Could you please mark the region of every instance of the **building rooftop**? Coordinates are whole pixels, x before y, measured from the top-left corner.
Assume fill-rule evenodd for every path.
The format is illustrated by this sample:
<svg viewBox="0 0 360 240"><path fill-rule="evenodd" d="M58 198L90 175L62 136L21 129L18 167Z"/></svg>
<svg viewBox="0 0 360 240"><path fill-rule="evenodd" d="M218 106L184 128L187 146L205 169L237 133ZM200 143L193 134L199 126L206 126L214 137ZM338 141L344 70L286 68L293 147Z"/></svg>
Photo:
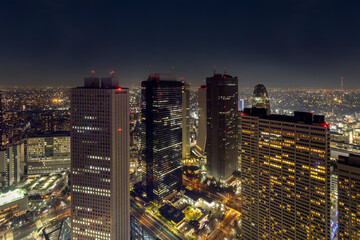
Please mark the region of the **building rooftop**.
<svg viewBox="0 0 360 240"><path fill-rule="evenodd" d="M10 203L23 198L25 197L26 191L22 189L16 189L1 193L0 194L0 206Z"/></svg>
<svg viewBox="0 0 360 240"><path fill-rule="evenodd" d="M267 115L266 110L267 109L257 108L245 108L243 113L240 115L245 116L243 115L256 116L265 119L280 121L296 123L303 123L311 125L315 124L316 125L321 125L325 127L329 126L328 125L325 121L325 117L322 115L315 115L311 112L305 112L295 111L293 116L285 115L281 115L273 114Z"/></svg>
<svg viewBox="0 0 360 240"><path fill-rule="evenodd" d="M51 132L37 133L35 134L30 136L29 138L48 137L61 137L70 136L70 131L53 131L55 132L49 131Z"/></svg>
<svg viewBox="0 0 360 240"><path fill-rule="evenodd" d="M214 200L200 192L196 191L193 191L186 189L184 195L185 195L195 201L195 202L199 200L200 199L202 199L209 203L212 203L213 201Z"/></svg>
<svg viewBox="0 0 360 240"><path fill-rule="evenodd" d="M339 163L342 164L354 167L360 168L360 155L353 154L349 154L349 156L348 157L339 155Z"/></svg>
<svg viewBox="0 0 360 240"><path fill-rule="evenodd" d="M118 89L120 90L125 89L129 89L127 88L120 87L119 82L119 81L116 77L112 76L109 77L105 77L101 78L94 77L84 78L84 86L76 87L76 89Z"/></svg>
<svg viewBox="0 0 360 240"><path fill-rule="evenodd" d="M159 209L160 214L170 221L172 221L176 224L178 224L185 218L185 214L173 206L169 204L165 204L164 206Z"/></svg>
<svg viewBox="0 0 360 240"><path fill-rule="evenodd" d="M164 81L175 81L177 80L175 75L171 74L164 74L157 73L153 74L150 74L148 78L148 81L157 81L155 80Z"/></svg>

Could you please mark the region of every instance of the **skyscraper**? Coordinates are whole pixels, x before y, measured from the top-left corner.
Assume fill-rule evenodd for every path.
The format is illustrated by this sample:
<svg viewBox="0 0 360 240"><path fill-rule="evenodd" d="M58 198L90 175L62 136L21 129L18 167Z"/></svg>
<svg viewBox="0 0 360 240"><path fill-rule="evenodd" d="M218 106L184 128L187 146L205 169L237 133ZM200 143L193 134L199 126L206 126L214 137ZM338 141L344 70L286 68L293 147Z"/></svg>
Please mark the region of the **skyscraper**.
<svg viewBox="0 0 360 240"><path fill-rule="evenodd" d="M268 115L271 113L270 106L270 100L266 89L264 85L263 84L260 84L256 85L253 92L252 105L253 108L266 109L266 111Z"/></svg>
<svg viewBox="0 0 360 240"><path fill-rule="evenodd" d="M216 178L226 179L237 169L238 157L238 79L229 75L214 74L214 76L206 79L207 116L207 142L206 146L207 158L207 168L208 174Z"/></svg>
<svg viewBox="0 0 360 240"><path fill-rule="evenodd" d="M205 152L206 140L207 129L206 125L207 121L206 94L206 87L205 85L198 87L198 115L199 119L198 126L198 133L196 149L202 154L206 153Z"/></svg>
<svg viewBox="0 0 360 240"><path fill-rule="evenodd" d="M23 141L13 143L9 144L1 149L0 152L0 187L8 187L19 182L24 172L25 157L24 150L24 145Z"/></svg>
<svg viewBox="0 0 360 240"><path fill-rule="evenodd" d="M245 110L241 117L242 174L241 178L242 212L243 239L330 239L330 134L328 126L323 117L304 112L295 112L295 116L275 115L267 115L267 109L252 108Z"/></svg>
<svg viewBox="0 0 360 240"><path fill-rule="evenodd" d="M182 98L182 106L183 104L182 111L182 159L189 159L190 157L190 147L191 142L190 131L190 86L188 83L184 83L183 87Z"/></svg>
<svg viewBox="0 0 360 240"><path fill-rule="evenodd" d="M142 125L143 129L142 144L142 159L143 163L146 167L142 182L145 186L147 195L150 199L159 200L168 195L181 186L182 179L182 93L183 83L176 80L175 76L169 75L151 74L147 81L142 81Z"/></svg>
<svg viewBox="0 0 360 240"><path fill-rule="evenodd" d="M360 221L359 223L360 215L360 156L358 155L351 154L347 157L339 156L338 169L338 213L339 239L360 239Z"/></svg>
<svg viewBox="0 0 360 240"><path fill-rule="evenodd" d="M72 220L71 239L130 239L130 206L129 183L130 179L129 172L129 93L127 88L120 88L115 78L102 78L100 83L100 78L86 78L84 87L75 88L71 90L71 160L72 186L71 193L72 199L71 212Z"/></svg>
<svg viewBox="0 0 360 240"><path fill-rule="evenodd" d="M0 92L0 148L2 148L2 143L3 127L3 111L2 96L2 92Z"/></svg>

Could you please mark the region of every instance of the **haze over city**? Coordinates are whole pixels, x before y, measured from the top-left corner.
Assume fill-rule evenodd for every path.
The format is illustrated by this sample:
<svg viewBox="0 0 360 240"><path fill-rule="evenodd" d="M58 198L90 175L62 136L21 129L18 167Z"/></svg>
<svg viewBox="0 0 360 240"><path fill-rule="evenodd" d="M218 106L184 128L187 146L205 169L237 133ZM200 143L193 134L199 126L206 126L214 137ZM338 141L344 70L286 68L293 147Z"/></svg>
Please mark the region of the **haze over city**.
<svg viewBox="0 0 360 240"><path fill-rule="evenodd" d="M0 15L0 30L3 34L0 40L0 85L39 86L76 86L93 68L99 76L107 75L113 69L124 85L136 85L151 72L174 73L195 85L200 85L211 72L216 64L219 73L226 67L228 73L239 77L239 87L251 87L260 82L269 87L300 88L340 88L340 76L344 76L345 89L360 88L359 79L360 21L358 17L360 3L356 1L291 0L259 1L74 1L29 1L25 0L13 1L6 0L1 2Z"/></svg>

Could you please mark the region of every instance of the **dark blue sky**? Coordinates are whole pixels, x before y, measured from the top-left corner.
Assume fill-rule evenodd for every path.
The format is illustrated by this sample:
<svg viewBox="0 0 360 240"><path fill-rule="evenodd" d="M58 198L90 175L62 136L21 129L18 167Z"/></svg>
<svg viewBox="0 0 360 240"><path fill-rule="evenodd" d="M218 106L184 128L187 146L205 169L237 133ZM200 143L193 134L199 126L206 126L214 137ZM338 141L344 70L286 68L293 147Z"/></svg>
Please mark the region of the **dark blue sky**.
<svg viewBox="0 0 360 240"><path fill-rule="evenodd" d="M301 0L195 1L154 1L60 0L1 0L0 5L0 85L54 85L73 86L81 84L84 76L88 76L91 69L95 69L99 77L114 69L124 86L138 85L140 80L145 80L149 72L148 65L152 64L152 72L172 73L171 66L175 66L175 73L196 86L212 73L214 64L221 73L225 66L228 73L239 77L239 86L251 87L258 83L263 83L268 87L337 88L340 84L340 76L344 77L345 88L360 88L360 1L343 1Z"/></svg>

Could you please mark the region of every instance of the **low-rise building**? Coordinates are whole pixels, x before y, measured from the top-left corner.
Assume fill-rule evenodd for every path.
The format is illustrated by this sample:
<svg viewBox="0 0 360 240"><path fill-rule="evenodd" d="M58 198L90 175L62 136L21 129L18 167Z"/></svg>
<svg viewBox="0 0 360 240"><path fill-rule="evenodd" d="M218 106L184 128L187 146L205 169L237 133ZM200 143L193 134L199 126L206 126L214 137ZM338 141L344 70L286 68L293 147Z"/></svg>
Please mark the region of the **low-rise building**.
<svg viewBox="0 0 360 240"><path fill-rule="evenodd" d="M0 193L0 226L7 222L10 219L14 216L19 216L25 213L28 209L28 196L25 190L19 189L15 189L2 193Z"/></svg>
<svg viewBox="0 0 360 240"><path fill-rule="evenodd" d="M26 144L27 170L27 175L38 174L47 174L58 171L70 170L70 132L51 132L53 133L48 133L34 136L27 139Z"/></svg>

